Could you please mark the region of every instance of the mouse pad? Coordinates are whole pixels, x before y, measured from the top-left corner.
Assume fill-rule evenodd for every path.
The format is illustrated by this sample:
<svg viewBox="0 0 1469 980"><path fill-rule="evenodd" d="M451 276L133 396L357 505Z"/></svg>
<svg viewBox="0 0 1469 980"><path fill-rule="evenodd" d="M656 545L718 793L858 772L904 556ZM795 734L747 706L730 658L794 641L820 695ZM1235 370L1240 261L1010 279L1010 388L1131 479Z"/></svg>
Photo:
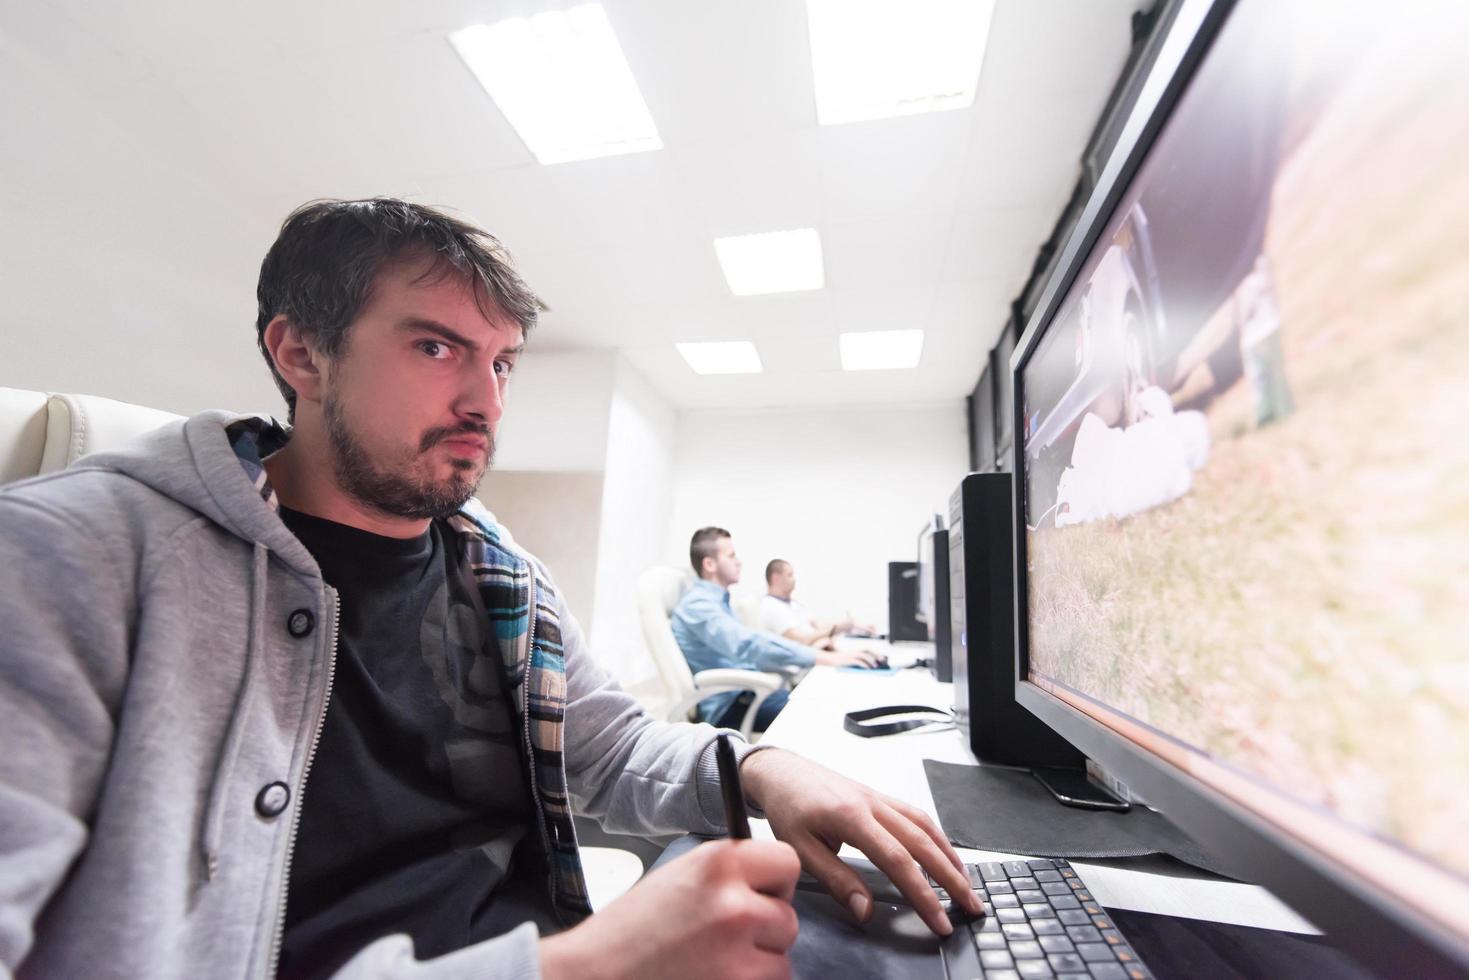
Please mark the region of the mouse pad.
<svg viewBox="0 0 1469 980"><path fill-rule="evenodd" d="M1061 805L1029 772L983 766L960 765L924 759L925 772L943 831L958 846L1028 855L1071 858L1112 858L1164 854L1201 869L1236 878L1225 865L1157 812L1138 805L1126 813Z"/></svg>

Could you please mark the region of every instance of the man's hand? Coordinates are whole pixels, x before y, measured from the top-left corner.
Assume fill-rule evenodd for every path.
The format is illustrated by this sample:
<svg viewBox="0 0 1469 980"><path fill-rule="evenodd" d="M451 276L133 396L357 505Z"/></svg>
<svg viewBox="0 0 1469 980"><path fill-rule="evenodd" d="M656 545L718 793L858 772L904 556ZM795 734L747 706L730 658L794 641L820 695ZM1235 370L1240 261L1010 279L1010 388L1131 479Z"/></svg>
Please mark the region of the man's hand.
<svg viewBox="0 0 1469 980"><path fill-rule="evenodd" d="M982 902L972 889L960 858L937 826L925 813L899 800L888 797L793 754L773 749L749 754L741 764L742 782L750 802L763 809L775 835L793 847L804 867L863 923L872 913L872 895L856 873L839 859L837 852L845 842L860 850L897 886L934 933L947 937L953 928L919 865L973 916L983 914Z"/></svg>
<svg viewBox="0 0 1469 980"><path fill-rule="evenodd" d="M542 974L548 980L618 978L681 978L699 976L746 978L788 978L791 972L786 954L797 938L798 924L791 902L801 865L792 847L775 841L724 840L707 843L647 875L628 892L572 930L543 940L540 945Z"/></svg>
<svg viewBox="0 0 1469 980"><path fill-rule="evenodd" d="M876 667L879 661L878 656L870 651L862 650L845 651L841 650L821 650L817 652L815 660L817 664L831 666L845 666Z"/></svg>

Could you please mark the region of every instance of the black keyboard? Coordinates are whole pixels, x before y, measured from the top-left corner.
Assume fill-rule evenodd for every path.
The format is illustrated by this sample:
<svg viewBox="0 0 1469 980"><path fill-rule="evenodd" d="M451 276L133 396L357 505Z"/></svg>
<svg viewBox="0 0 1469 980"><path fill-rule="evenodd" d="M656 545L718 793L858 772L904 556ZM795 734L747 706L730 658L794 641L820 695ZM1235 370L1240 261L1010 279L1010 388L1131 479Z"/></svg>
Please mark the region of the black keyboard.
<svg viewBox="0 0 1469 980"><path fill-rule="evenodd" d="M1151 980L1152 975L1068 862L1058 859L1031 860L967 865L971 882L984 901L987 915L958 928L969 928L984 980L1015 980L1019 978L1093 978L1097 980ZM965 955L964 978L972 973L972 961ZM955 962L946 949L952 976ZM939 888L940 899L949 897Z"/></svg>

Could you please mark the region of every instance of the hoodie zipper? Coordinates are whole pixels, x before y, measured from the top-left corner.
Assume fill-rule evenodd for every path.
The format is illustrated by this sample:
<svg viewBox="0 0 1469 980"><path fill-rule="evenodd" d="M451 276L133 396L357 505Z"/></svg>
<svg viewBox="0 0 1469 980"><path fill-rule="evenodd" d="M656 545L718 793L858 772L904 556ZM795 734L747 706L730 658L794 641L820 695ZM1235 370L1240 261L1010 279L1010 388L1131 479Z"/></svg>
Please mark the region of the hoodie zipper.
<svg viewBox="0 0 1469 980"><path fill-rule="evenodd" d="M338 594L328 586L326 590L333 603L333 611L327 675L325 693L316 721L293 811L286 853L282 871L281 894L271 947L268 976L274 978L277 974L284 934L291 869L294 849L297 838L307 782L323 731L335 676L340 620L340 602Z"/></svg>

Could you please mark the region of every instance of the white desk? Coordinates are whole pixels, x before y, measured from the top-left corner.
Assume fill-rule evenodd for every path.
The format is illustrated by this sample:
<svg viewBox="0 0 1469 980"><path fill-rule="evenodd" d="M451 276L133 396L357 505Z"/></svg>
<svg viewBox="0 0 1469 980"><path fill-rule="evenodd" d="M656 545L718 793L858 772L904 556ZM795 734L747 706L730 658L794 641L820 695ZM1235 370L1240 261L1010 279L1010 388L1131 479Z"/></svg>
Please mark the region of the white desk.
<svg viewBox="0 0 1469 980"><path fill-rule="evenodd" d="M924 730L867 739L847 733L841 725L845 712L886 705L905 704L951 707L952 685L938 683L926 669L869 672L817 667L801 682L760 743L788 749L881 791L917 806L938 819L922 765L924 758L959 764L977 765L958 729ZM1176 863L1167 862L1168 873L1143 869L1164 867L1164 862L1129 858L1127 870L1078 860L1070 861L1098 900L1107 906L1295 932L1316 933L1316 929L1261 887L1232 882L1179 876ZM968 862L1007 860L1025 856L960 848L960 855ZM752 820L752 834L770 838L768 823ZM905 656L901 645L888 654L895 665ZM876 650L882 645L862 644Z"/></svg>

